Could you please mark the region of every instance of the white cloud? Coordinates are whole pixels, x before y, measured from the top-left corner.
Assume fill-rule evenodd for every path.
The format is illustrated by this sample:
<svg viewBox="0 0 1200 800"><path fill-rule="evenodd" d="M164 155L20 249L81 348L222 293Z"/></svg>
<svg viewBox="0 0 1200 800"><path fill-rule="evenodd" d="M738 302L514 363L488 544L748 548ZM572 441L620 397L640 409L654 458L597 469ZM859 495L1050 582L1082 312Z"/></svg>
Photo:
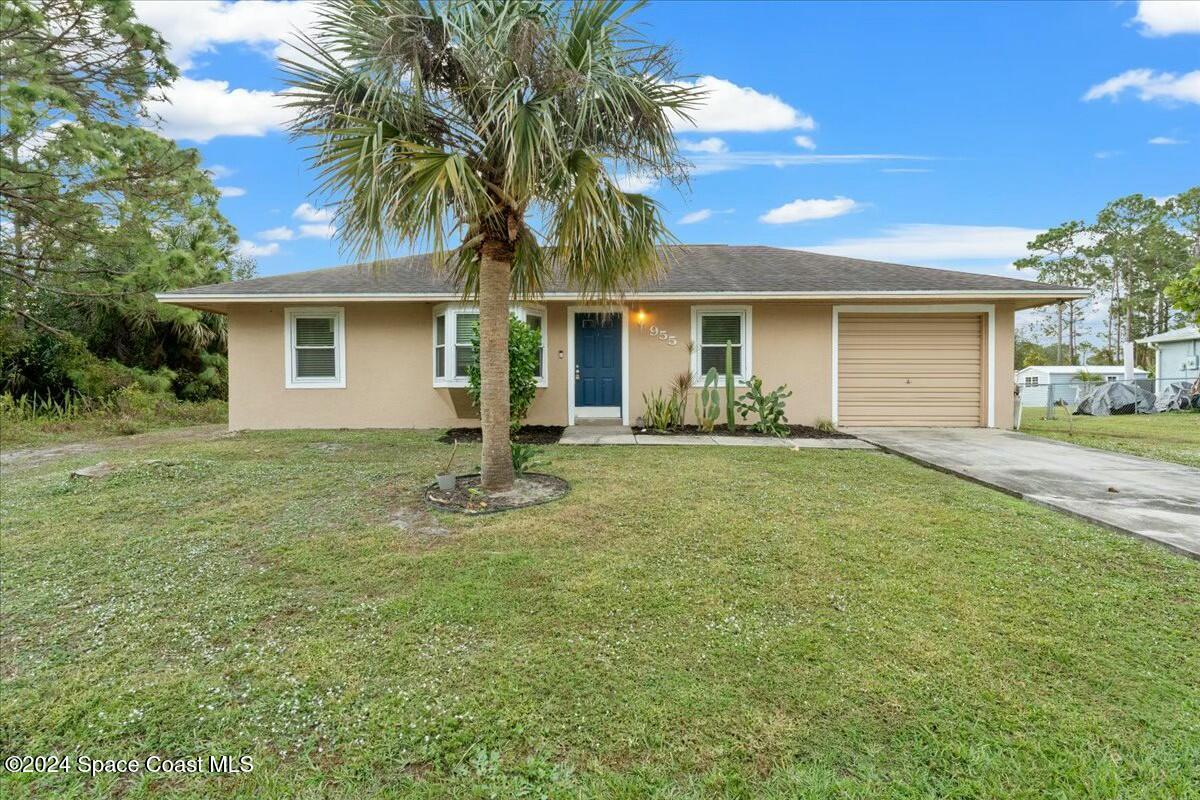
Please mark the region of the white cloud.
<svg viewBox="0 0 1200 800"><path fill-rule="evenodd" d="M1164 136L1157 136L1148 140L1148 143L1152 145L1180 145L1185 144L1188 142L1176 138Z"/></svg>
<svg viewBox="0 0 1200 800"><path fill-rule="evenodd" d="M42 150L58 136L58 129L70 123L65 119L58 119L41 128L35 128L29 134L18 146L18 158L22 161L30 160L36 158Z"/></svg>
<svg viewBox="0 0 1200 800"><path fill-rule="evenodd" d="M203 171L207 172L212 179L217 180L229 177L234 174L235 170L226 166L218 164L203 167Z"/></svg>
<svg viewBox="0 0 1200 800"><path fill-rule="evenodd" d="M230 89L227 81L203 79L193 79L185 76L179 78L167 89L165 99L148 101L145 106L149 114L162 118L161 132L170 138L205 143L219 136L261 136L283 128L290 118L290 112L281 106L279 97L270 91Z"/></svg>
<svg viewBox="0 0 1200 800"><path fill-rule="evenodd" d="M658 187L658 181L651 176L637 173L628 173L621 175L615 177L614 182L621 191L632 194L640 194L652 191Z"/></svg>
<svg viewBox="0 0 1200 800"><path fill-rule="evenodd" d="M832 199L799 199L773 209L759 217L759 221L770 224L784 224L837 217L851 212L860 207L859 203L849 198L839 196Z"/></svg>
<svg viewBox="0 0 1200 800"><path fill-rule="evenodd" d="M259 232L259 238L271 241L291 241L295 236L295 232L290 228L286 226L280 226Z"/></svg>
<svg viewBox="0 0 1200 800"><path fill-rule="evenodd" d="M235 43L249 45L277 57L283 48L282 42L295 30L304 30L312 25L319 9L318 4L299 0L283 2L222 2L218 0L192 0L186 3L175 0L136 0L135 9L139 20L157 29L167 42L171 59L182 69L193 67L196 55L212 52L219 45Z"/></svg>
<svg viewBox="0 0 1200 800"><path fill-rule="evenodd" d="M221 186L216 187L222 197L240 197L246 195L246 189L235 186Z"/></svg>
<svg viewBox="0 0 1200 800"><path fill-rule="evenodd" d="M721 153L727 151L728 147L725 141L717 137L709 137L698 141L684 140L679 140L678 145L683 151L702 153Z"/></svg>
<svg viewBox="0 0 1200 800"><path fill-rule="evenodd" d="M887 227L877 236L841 239L825 244L797 248L834 255L884 261L949 261L973 259L1010 260L1027 255L1026 244L1044 231L1038 229L1004 226L943 225L937 224L901 224Z"/></svg>
<svg viewBox="0 0 1200 800"><path fill-rule="evenodd" d="M331 239L336 235L336 227L331 223L312 223L299 225L299 234L301 238L308 238Z"/></svg>
<svg viewBox="0 0 1200 800"><path fill-rule="evenodd" d="M238 253L246 257L266 257L276 255L279 251L279 245L275 241L264 245L260 245L248 240L242 240L236 245Z"/></svg>
<svg viewBox="0 0 1200 800"><path fill-rule="evenodd" d="M1127 90L1135 90L1140 100L1148 102L1157 101L1168 103L1188 102L1193 103L1200 103L1200 69L1180 75L1168 72L1156 73L1152 70L1143 68L1129 70L1092 87L1084 94L1083 100L1090 101L1107 97L1117 98Z"/></svg>
<svg viewBox="0 0 1200 800"><path fill-rule="evenodd" d="M720 172L755 166L772 166L778 168L794 166L845 164L858 164L874 161L898 160L903 161L931 161L931 157L897 154L831 154L756 152L727 152L719 154L701 154L693 158L694 167L693 174L700 175Z"/></svg>
<svg viewBox="0 0 1200 800"><path fill-rule="evenodd" d="M1120 151L1114 150L1106 150L1102 151L1098 151L1093 154L1096 159L1105 160L1110 159L1120 154Z"/></svg>
<svg viewBox="0 0 1200 800"><path fill-rule="evenodd" d="M681 130L709 132L732 131L756 132L794 129L811 130L815 128L814 120L773 95L765 94L713 76L703 76L694 82L681 82L682 85L698 87L707 91L707 96L698 107L689 111L690 121L678 117L676 127Z"/></svg>
<svg viewBox="0 0 1200 800"><path fill-rule="evenodd" d="M322 223L332 221L334 214L332 209L328 208L319 209L313 206L309 202L304 202L294 210L292 216L304 222L315 223Z"/></svg>
<svg viewBox="0 0 1200 800"><path fill-rule="evenodd" d="M796 145L804 149L811 150L816 149L816 143L811 137L804 135L796 135L793 140Z"/></svg>
<svg viewBox="0 0 1200 800"><path fill-rule="evenodd" d="M679 221L679 225L685 225L698 223L707 220L713 216L713 210L705 208L684 215Z"/></svg>
<svg viewBox="0 0 1200 800"><path fill-rule="evenodd" d="M1200 4L1190 0L1141 0L1135 20L1141 24L1141 34L1148 36L1167 36L1175 34L1200 33Z"/></svg>

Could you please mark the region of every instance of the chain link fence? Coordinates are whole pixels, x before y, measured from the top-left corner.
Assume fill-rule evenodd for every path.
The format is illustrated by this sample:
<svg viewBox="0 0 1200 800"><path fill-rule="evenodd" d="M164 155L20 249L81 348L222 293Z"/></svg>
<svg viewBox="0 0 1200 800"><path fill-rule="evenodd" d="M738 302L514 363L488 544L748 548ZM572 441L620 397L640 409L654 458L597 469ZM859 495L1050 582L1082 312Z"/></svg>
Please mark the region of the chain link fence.
<svg viewBox="0 0 1200 800"><path fill-rule="evenodd" d="M1037 385L1018 385L1017 406L1022 409L1043 408L1046 418L1054 418L1056 409L1063 408L1073 415L1079 409L1081 402L1094 396L1095 389L1102 386L1128 387L1129 391L1112 390L1112 395L1116 400L1118 410L1111 413L1157 413L1161 411L1180 410L1184 406L1200 409L1200 381L1194 376L1183 375L1175 377L1138 378L1130 380L1105 376L1103 380L1085 382L1041 383Z"/></svg>

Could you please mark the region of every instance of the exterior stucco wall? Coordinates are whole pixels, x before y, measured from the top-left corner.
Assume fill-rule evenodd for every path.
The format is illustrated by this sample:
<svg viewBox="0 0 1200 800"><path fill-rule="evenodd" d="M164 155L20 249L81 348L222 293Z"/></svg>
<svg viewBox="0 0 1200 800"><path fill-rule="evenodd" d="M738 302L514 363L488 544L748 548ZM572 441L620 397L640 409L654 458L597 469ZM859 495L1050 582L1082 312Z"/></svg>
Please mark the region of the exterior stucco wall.
<svg viewBox="0 0 1200 800"><path fill-rule="evenodd" d="M229 309L230 427L236 429L315 428L428 428L478 425L463 390L432 387L432 303L361 302L344 304L346 388L285 389L284 316L285 304L251 304L234 306ZM786 401L789 421L811 425L832 417L832 303L760 302L749 304L752 315L752 368L768 390L785 383L794 394ZM630 422L643 413L642 395L662 387L667 394L673 375L690 370L689 342L692 338L692 305L689 301L632 303L628 309ZM573 371L567 357L568 303L546 303L548 342L548 387L539 390L527 421L531 424L566 425L569 382ZM995 318L995 416L997 427L1012 427L1013 304L997 302ZM652 325L676 337L674 347L649 333ZM694 403L689 403L688 420L693 421Z"/></svg>
<svg viewBox="0 0 1200 800"><path fill-rule="evenodd" d="M811 425L820 419L831 419L832 331L832 303L775 302L742 304L728 303L694 305L749 306L751 310L751 370L761 378L767 391L785 383L794 395L786 400L789 422ZM673 376L692 368L688 345L692 338L692 302L648 302L630 306L630 422L645 412L642 395L661 388L668 395ZM675 337L677 343L674 347L649 332L654 326ZM694 422L694 400L689 402L687 421ZM645 318L640 321L638 311L644 312Z"/></svg>
<svg viewBox="0 0 1200 800"><path fill-rule="evenodd" d="M284 310L283 304L257 304L232 307L229 312L230 429L333 428L427 428L477 425L464 390L432 387L432 303L346 303L341 306L345 311L345 388L285 389ZM565 348L565 308L547 307L549 387L539 389L528 418L530 424L566 424L566 363L556 355Z"/></svg>
<svg viewBox="0 0 1200 800"><path fill-rule="evenodd" d="M1013 302L996 302L994 314L995 343L994 352L994 384L991 389L995 405L995 428L1009 429L1013 428L1014 408L1017 400L1012 379L1014 362L1015 314Z"/></svg>

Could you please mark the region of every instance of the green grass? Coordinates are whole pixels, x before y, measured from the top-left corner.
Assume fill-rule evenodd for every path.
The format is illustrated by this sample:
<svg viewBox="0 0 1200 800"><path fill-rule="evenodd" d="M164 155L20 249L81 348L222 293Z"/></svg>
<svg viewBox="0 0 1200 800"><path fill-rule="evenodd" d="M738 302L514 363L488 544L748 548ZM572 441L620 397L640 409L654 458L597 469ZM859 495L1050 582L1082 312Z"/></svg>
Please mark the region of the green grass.
<svg viewBox="0 0 1200 800"><path fill-rule="evenodd" d="M1200 781L1200 563L893 457L875 453L749 448L549 448L550 469L573 483L571 495L550 505L480 518L410 516L447 534L429 536L389 525L394 510L417 508L417 492L447 452L429 433L293 431L96 454L125 468L102 482L66 478L77 459L6 474L2 501L3 661L0 737L4 754L82 753L95 757L253 755L250 774L101 777L4 775L4 796L236 797L887 798L1004 797L1195 798ZM477 463L479 449L465 446L463 464Z"/></svg>
<svg viewBox="0 0 1200 800"><path fill-rule="evenodd" d="M1027 433L1085 446L1200 467L1200 412L1192 411L1142 415L1123 415L1104 417L1068 416L1066 409L1058 408L1054 419L1043 419L1045 412L1043 408L1024 408L1022 415L1021 431Z"/></svg>
<svg viewBox="0 0 1200 800"><path fill-rule="evenodd" d="M44 415L25 417L14 415L0 415L0 449L7 450L30 447L48 446L61 443L125 436L188 425L224 423L228 420L228 407L226 401L211 400L200 402L167 401L152 403L143 408L133 409L103 409L64 416Z"/></svg>

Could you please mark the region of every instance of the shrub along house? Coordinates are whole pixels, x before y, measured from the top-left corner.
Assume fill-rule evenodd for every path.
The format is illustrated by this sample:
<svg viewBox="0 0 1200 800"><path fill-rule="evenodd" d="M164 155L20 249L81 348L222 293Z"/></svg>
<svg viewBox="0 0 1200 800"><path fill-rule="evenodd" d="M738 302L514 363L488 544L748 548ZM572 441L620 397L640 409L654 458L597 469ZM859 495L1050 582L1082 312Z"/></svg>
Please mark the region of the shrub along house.
<svg viewBox="0 0 1200 800"><path fill-rule="evenodd" d="M736 381L758 374L767 389L786 383L794 392L787 405L789 421L811 425L824 418L842 426L898 425L1007 427L1011 418L1014 311L1087 296L1087 290L1008 278L876 262L760 246L689 245L666 248L667 273L661 280L603 308L585 303L565 286L548 285L542 298L513 304L513 313L541 332L543 348L538 390L527 423L564 426L595 418L633 423L642 414L642 394L667 386L675 375L690 370L697 386L710 365L724 371L725 341L733 342ZM476 309L431 270L428 256L392 260L374 270L354 265L184 289L158 295L160 300L228 315L231 429L412 427L425 428L470 425L478 417L465 392Z"/></svg>

